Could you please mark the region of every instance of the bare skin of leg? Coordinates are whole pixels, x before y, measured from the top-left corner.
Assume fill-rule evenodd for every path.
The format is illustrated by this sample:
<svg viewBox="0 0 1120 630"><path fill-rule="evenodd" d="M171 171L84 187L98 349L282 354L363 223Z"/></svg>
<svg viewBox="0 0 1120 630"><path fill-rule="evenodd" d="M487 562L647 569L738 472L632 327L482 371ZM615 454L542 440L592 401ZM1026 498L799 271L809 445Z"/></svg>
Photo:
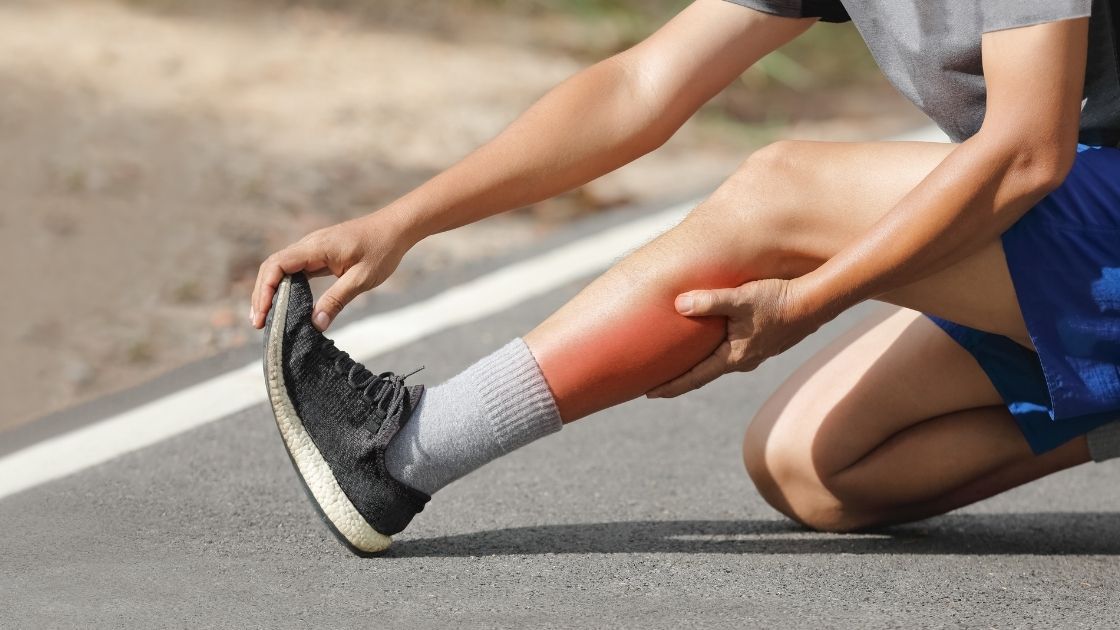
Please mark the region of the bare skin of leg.
<svg viewBox="0 0 1120 630"><path fill-rule="evenodd" d="M766 402L750 424L744 444L744 462L762 496L779 511L814 528L840 531L933 516L982 499L1090 459L1083 436L1041 456L1034 455L986 375L971 355L923 315L910 309L889 308L889 316L877 315L842 336L798 369Z"/></svg>
<svg viewBox="0 0 1120 630"><path fill-rule="evenodd" d="M554 394L565 423L634 398L689 369L719 346L724 332L723 318L691 319L676 314L672 304L677 293L692 289L734 287L753 279L802 276L857 239L933 169L949 152L953 145L915 142L845 143L788 141L776 143L754 153L732 177L676 227L618 263L525 337ZM883 297L887 300L1029 343L999 242L995 243L951 268Z"/></svg>
<svg viewBox="0 0 1120 630"><path fill-rule="evenodd" d="M525 337L555 396L563 419L569 422L636 397L692 367L723 341L723 319L696 320L679 316L671 306L676 295L684 290L735 286L757 278L799 276L816 267L865 232L947 155L952 145L929 143L862 143L780 142L754 153L735 174L681 224L617 264ZM868 364L906 340L922 347L941 344L943 353L958 356L944 367L918 357L903 366L916 386L900 391L898 370L886 370L869 395L859 397L840 386L830 400L853 406L842 414L825 405L806 410L791 404L804 399L776 394L752 425L744 448L748 469L764 497L785 514L820 529L847 529L926 516L970 502L1088 459L1083 439L1043 458L1033 457L988 380L971 357L931 323L922 320L897 333L895 341L860 346ZM884 296L885 300L1030 344L999 241L950 268ZM929 386L933 376L953 372L968 375L970 387ZM825 417L852 417L846 425L821 421ZM897 399L892 407L882 404L887 389ZM777 445L802 445L798 456Z"/></svg>

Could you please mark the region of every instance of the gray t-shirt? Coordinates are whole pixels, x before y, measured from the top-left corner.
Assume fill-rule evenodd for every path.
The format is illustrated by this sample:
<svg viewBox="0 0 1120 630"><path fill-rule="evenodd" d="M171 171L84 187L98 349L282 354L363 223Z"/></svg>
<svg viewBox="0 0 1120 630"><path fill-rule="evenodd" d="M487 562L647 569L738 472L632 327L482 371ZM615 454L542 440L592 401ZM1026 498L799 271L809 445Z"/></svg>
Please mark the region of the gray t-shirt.
<svg viewBox="0 0 1120 630"><path fill-rule="evenodd" d="M1088 144L1120 147L1120 8L1109 0L727 0L771 14L793 17L818 17L827 22L853 21L888 80L933 120L954 141L960 142L978 132L985 114L986 92L981 60L981 33L1071 18L1090 16L1090 32L1079 141Z"/></svg>

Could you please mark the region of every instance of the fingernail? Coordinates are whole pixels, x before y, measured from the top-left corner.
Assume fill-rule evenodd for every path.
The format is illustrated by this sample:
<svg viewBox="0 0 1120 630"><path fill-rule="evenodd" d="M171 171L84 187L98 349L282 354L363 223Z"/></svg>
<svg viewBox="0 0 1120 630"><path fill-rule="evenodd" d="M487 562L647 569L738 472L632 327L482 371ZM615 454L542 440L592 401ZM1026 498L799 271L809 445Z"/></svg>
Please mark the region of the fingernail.
<svg viewBox="0 0 1120 630"><path fill-rule="evenodd" d="M330 318L325 312L321 311L314 315L314 322L317 328L321 331L325 331L330 324Z"/></svg>
<svg viewBox="0 0 1120 630"><path fill-rule="evenodd" d="M256 323L256 311L255 307L251 307L249 321L251 325L255 325Z"/></svg>
<svg viewBox="0 0 1120 630"><path fill-rule="evenodd" d="M687 313L691 311L693 306L693 296L685 294L677 297L675 304L676 309L681 313Z"/></svg>

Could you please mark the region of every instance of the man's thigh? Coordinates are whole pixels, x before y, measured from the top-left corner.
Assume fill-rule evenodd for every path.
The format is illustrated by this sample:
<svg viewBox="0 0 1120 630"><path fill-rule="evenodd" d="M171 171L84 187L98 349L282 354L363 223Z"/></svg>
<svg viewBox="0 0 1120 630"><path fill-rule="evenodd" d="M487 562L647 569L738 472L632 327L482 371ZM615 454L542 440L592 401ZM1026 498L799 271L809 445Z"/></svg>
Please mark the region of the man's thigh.
<svg viewBox="0 0 1120 630"><path fill-rule="evenodd" d="M779 511L817 529L840 530L918 519L949 511L1089 460L1084 437L1036 457L986 375L969 353L921 314L905 309L890 309L889 314L872 317L840 338L802 365L767 401L748 427L743 456L750 476L765 499Z"/></svg>
<svg viewBox="0 0 1120 630"><path fill-rule="evenodd" d="M798 475L825 475L845 469L897 433L926 420L959 411L1004 404L997 391L971 355L923 315L910 309L882 306L883 310L843 335L798 368L763 405L748 429L744 453L749 467L762 460L793 469ZM814 483L824 482L823 478L805 480Z"/></svg>
<svg viewBox="0 0 1120 630"><path fill-rule="evenodd" d="M807 273L859 239L889 212L947 156L955 144L919 142L873 142L861 143L786 141L762 149L760 158L747 161L743 169L713 199L713 203L733 206L727 217L740 223L745 241L765 256L767 251L791 261L783 275L794 276ZM996 241L948 268L880 297L887 302L930 313L979 329L1009 336L1025 345L1030 344L1000 241ZM762 224L772 228L761 231L753 228Z"/></svg>

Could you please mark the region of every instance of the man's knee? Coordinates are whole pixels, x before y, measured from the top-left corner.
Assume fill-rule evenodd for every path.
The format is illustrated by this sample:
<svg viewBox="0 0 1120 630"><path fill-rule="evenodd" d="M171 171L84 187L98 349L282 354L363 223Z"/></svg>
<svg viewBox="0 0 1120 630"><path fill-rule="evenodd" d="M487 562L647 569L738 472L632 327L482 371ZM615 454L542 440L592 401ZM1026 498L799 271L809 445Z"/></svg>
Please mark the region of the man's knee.
<svg viewBox="0 0 1120 630"><path fill-rule="evenodd" d="M783 235L793 236L792 232L805 227L804 214L809 208L799 166L805 143L794 141L778 141L753 152L722 185L689 216L694 219L732 225L760 238L760 244L780 245Z"/></svg>
<svg viewBox="0 0 1120 630"><path fill-rule="evenodd" d="M795 231L804 227L805 222L795 216L798 202L788 194L788 187L796 184L786 176L786 184L781 184L783 168L781 154L788 151L785 141L756 151L742 166L702 203L689 214L680 228L710 237L715 234L722 235L733 248L739 258L738 263L757 277L793 277L804 273L804 259L796 245L801 239Z"/></svg>
<svg viewBox="0 0 1120 630"><path fill-rule="evenodd" d="M783 201L795 195L803 188L804 170L809 142L782 140L765 146L751 153L740 165L728 180L727 185L733 192L753 192L772 202Z"/></svg>
<svg viewBox="0 0 1120 630"><path fill-rule="evenodd" d="M758 149L748 156L739 169L744 175L749 171L755 174L790 174L799 170L799 164L812 143L796 140L779 140Z"/></svg>
<svg viewBox="0 0 1120 630"><path fill-rule="evenodd" d="M749 427L743 443L743 461L748 474L762 498L775 509L792 519L814 530L830 532L843 532L866 528L880 521L877 513L864 507L853 497L841 497L832 491L827 479L822 479L821 469L815 465L811 449L812 440L800 440L794 433L774 431L774 419L765 417L765 408Z"/></svg>

